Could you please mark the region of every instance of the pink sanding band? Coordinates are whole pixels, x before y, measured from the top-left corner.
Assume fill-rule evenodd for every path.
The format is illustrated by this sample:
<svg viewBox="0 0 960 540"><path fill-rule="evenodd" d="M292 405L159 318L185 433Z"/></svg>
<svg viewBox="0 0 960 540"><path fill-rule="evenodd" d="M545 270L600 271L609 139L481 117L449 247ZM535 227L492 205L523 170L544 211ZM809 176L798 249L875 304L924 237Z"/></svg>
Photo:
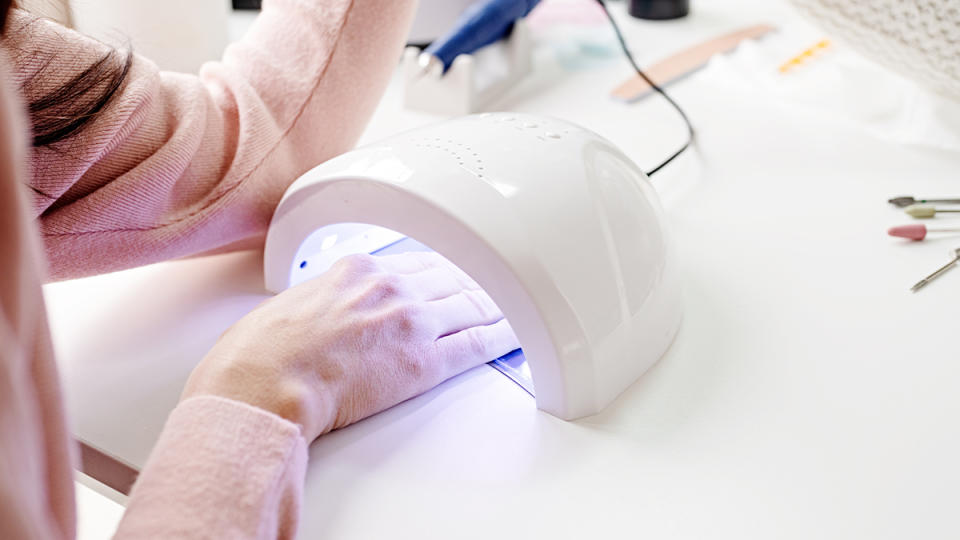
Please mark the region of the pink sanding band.
<svg viewBox="0 0 960 540"><path fill-rule="evenodd" d="M927 233L926 225L920 224L909 224L907 225L896 226L888 229L888 234L892 236L900 237L918 241L923 240Z"/></svg>

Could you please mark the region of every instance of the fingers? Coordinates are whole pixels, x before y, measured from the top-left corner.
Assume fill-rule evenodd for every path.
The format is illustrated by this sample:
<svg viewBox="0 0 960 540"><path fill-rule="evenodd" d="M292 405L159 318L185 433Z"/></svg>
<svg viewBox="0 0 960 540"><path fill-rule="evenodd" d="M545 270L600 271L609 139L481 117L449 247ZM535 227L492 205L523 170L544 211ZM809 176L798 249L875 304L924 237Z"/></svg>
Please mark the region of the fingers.
<svg viewBox="0 0 960 540"><path fill-rule="evenodd" d="M483 290L477 289L475 290L465 290L448 297L426 303L427 312L434 322L433 328L438 338L459 332L477 326L491 325L503 318L502 313L490 297Z"/></svg>
<svg viewBox="0 0 960 540"><path fill-rule="evenodd" d="M465 290L479 289L479 285L464 272L454 265L449 260L434 252L408 252L400 254L377 257L378 265L382 271L386 273L403 275L403 281L411 293L421 300L429 301L442 299L459 293Z"/></svg>
<svg viewBox="0 0 960 540"><path fill-rule="evenodd" d="M400 274L411 274L421 272L429 269L452 265L449 261L440 255L434 252L406 252L406 253L378 256L374 256L380 267L384 272Z"/></svg>
<svg viewBox="0 0 960 540"><path fill-rule="evenodd" d="M466 290L480 290L479 285L466 274L450 264L445 267L432 268L413 274L407 274L402 277L410 292L422 300L429 301L440 300L460 293Z"/></svg>
<svg viewBox="0 0 960 540"><path fill-rule="evenodd" d="M440 357L445 363L449 371L448 378L481 364L485 363L502 356L520 347L514 332L505 319L501 319L497 322L487 326L474 326L439 339L434 343Z"/></svg>

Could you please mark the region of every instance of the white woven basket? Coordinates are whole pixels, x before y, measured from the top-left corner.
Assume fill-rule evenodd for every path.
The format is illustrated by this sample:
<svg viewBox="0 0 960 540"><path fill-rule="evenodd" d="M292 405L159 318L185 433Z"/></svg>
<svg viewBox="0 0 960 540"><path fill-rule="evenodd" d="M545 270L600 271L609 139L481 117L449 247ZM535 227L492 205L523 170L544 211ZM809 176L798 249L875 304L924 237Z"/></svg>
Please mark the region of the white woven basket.
<svg viewBox="0 0 960 540"><path fill-rule="evenodd" d="M793 0L794 4L821 24L826 30L877 61L894 69L923 85L960 101L960 0Z"/></svg>

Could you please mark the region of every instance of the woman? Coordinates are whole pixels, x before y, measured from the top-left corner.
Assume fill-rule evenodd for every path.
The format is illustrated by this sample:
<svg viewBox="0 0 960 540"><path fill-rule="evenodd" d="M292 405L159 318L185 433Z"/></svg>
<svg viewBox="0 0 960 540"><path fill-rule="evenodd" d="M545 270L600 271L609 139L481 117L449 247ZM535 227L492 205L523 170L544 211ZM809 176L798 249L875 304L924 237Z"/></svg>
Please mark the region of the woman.
<svg viewBox="0 0 960 540"><path fill-rule="evenodd" d="M372 111L396 61L413 7L411 1L341 0L273 0L243 42L228 49L222 62L205 65L199 77L161 72L146 59L125 56L52 23L36 19L0 0L0 221L0 480L0 538L71 538L75 529L70 443L40 291L45 260L53 279L88 275L171 258L262 243L269 216L286 186L309 167L351 147ZM321 434L346 425L417 394L455 374L512 350L517 340L497 309L472 281L437 255L414 254L385 257L351 257L320 277L270 299L226 332L195 369L132 493L117 537L290 537L296 530L308 443Z"/></svg>

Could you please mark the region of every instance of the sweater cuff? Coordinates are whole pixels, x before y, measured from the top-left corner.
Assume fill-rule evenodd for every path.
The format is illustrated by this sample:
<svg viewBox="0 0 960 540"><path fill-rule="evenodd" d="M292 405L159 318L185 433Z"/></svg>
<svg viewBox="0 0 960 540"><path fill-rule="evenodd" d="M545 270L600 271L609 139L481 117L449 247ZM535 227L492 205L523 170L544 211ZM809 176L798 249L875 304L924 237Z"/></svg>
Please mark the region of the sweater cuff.
<svg viewBox="0 0 960 540"><path fill-rule="evenodd" d="M127 511L118 529L118 537L215 537L219 538L288 537L295 534L306 464L306 444L298 426L274 414L241 402L214 396L197 396L183 401L172 412L158 441L132 492Z"/></svg>

